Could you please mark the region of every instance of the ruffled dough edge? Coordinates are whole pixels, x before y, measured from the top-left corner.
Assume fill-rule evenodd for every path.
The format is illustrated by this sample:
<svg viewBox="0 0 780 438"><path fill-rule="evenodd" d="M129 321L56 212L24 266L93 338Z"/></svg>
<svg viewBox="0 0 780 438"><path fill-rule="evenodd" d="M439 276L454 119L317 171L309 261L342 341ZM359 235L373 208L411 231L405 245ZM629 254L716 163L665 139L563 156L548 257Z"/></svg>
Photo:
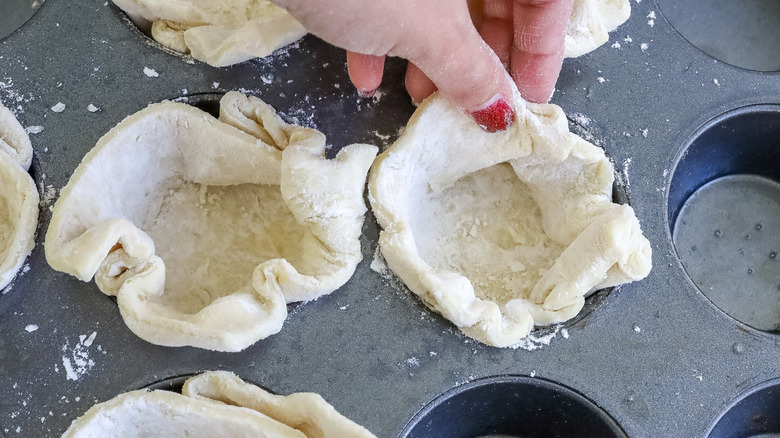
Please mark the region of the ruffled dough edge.
<svg viewBox="0 0 780 438"><path fill-rule="evenodd" d="M7 252L3 260L0 260L0 288L4 288L11 282L22 267L27 257L32 251L35 245L34 239L38 221L38 213L39 195L32 177L27 172L31 164L33 153L31 142L26 132L10 110L0 104L0 196L4 197L8 207L7 213L14 226L12 231L7 239Z"/></svg>
<svg viewBox="0 0 780 438"><path fill-rule="evenodd" d="M375 160L369 176L369 198L372 209L381 227L379 247L390 269L427 305L451 321L469 336L489 345L503 347L515 345L528 335L534 326L562 322L575 316L583 308L585 296L593 290L638 280L647 276L651 268L651 248L631 207L611 203L613 168L603 151L568 131L567 120L562 110L555 105L526 103L515 91L515 123L504 133L485 134L461 111L436 94L423 102L412 117L402 136ZM396 193L403 193L413 177L408 171L418 161L427 162L438 152L459 158L447 164L445 173L426 176L429 190L437 191L450 186L462 176L498 163L509 162L518 174L524 171L523 167L548 162L565 163L569 160L585 166L593 181L572 183L569 191L543 201L534 196L542 211L545 231L552 239L568 247L531 291L532 300L514 299L501 308L495 303L477 298L469 278L457 273L433 268L425 262L417 251L414 235ZM528 178L517 175L530 187L543 187L550 183L540 171ZM446 132L446 141L418 147L418 141L433 141L431 128ZM580 254L599 247L600 255L583 261ZM579 267L579 276L567 274L571 266Z"/></svg>
<svg viewBox="0 0 780 438"><path fill-rule="evenodd" d="M101 430L92 430L102 417L109 417L117 421L125 420L130 416L122 413L135 410L136 420L143 421L143 412L138 408L164 409L173 416L194 415L209 418L216 418L258 431L266 432L278 437L323 438L376 438L369 431L340 414L317 393L295 393L288 396L274 395L259 387L243 381L230 371L209 371L186 380L181 394L167 391L154 391L140 390L124 393L110 400L95 405L74 421L62 438L83 438L105 436Z"/></svg>
<svg viewBox="0 0 780 438"><path fill-rule="evenodd" d="M312 300L336 290L349 280L362 257L359 238L366 208L363 198L366 174L378 151L374 146L358 144L345 146L333 160L324 158L325 137L318 131L284 123L274 109L257 98L230 91L222 99L219 120L189 105L167 101L152 105L128 117L102 137L77 168L55 204L45 241L46 260L55 269L89 282L93 277L103 293L117 296L120 311L127 326L141 338L155 344L169 346L190 346L221 351L240 351L257 341L278 332L286 316L286 302ZM195 314L183 314L149 302L149 298L164 293L165 269L163 261L156 255L152 238L128 220L120 217L109 217L76 226L80 231L67 235L78 221L69 200L78 184L88 183L88 165L121 134L147 118L161 117L167 113L186 118L188 124L205 129L216 129L230 138L233 151L200 145L199 153L183 155L189 175L205 184L232 184L249 182L280 185L283 198L298 222L310 228L304 242L312 258L328 273L315 277L301 274L285 259L273 259L258 265L253 274L252 293L234 294L217 299ZM230 181L231 175L213 170L230 164L240 161L244 176L250 180Z"/></svg>
<svg viewBox="0 0 780 438"><path fill-rule="evenodd" d="M112 0L118 7L127 13L134 22L151 23L152 37L161 44L176 51L191 54L194 58L216 67L224 67L256 58L262 58L302 38L307 32L302 25L283 9L268 2L270 6L268 15L249 21L237 29L229 29L218 25L210 24L200 11L194 6L172 11L166 0Z"/></svg>

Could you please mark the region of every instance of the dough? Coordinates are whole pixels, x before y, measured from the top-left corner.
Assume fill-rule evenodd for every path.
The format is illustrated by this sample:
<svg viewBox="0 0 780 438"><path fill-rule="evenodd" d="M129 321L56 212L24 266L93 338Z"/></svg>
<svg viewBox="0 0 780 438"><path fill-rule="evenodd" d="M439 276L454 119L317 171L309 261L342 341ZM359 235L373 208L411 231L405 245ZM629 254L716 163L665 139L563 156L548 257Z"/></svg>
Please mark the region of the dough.
<svg viewBox="0 0 780 438"><path fill-rule="evenodd" d="M0 288L4 288L10 283L21 268L25 260L35 246L34 237L37 225L39 196L34 181L27 172L31 163L33 152L30 140L25 131L10 111L0 104Z"/></svg>
<svg viewBox="0 0 780 438"><path fill-rule="evenodd" d="M574 0L572 14L568 24L565 39L565 49L564 56L571 58L580 56L594 50L608 41L608 33L624 23L630 17L630 5L629 0Z"/></svg>
<svg viewBox="0 0 780 438"><path fill-rule="evenodd" d="M504 347L518 343L536 325L558 323L574 317L582 308L585 296L592 291L646 277L651 267L651 249L630 206L612 203L613 168L602 150L569 132L565 115L558 106L526 103L515 91L516 122L504 133L485 134L469 117L437 94L425 101L414 114L400 139L374 161L369 184L371 206L382 228L378 245L389 266L422 301L458 326L465 334L489 345Z"/></svg>
<svg viewBox="0 0 780 438"><path fill-rule="evenodd" d="M376 438L369 431L341 415L318 394L310 393L298 393L287 396L274 395L256 386L244 382L232 373L221 371L201 374L190 379L185 383L181 394L165 391L132 391L96 405L73 423L62 438L103 438L120 437L125 438L176 437L201 438L221 437L316 438Z"/></svg>
<svg viewBox="0 0 780 438"><path fill-rule="evenodd" d="M148 342L169 346L187 345L222 351L240 351L255 342L279 331L286 316L286 302L313 300L342 286L351 276L362 257L359 239L365 210L363 195L367 171L378 150L370 145L345 146L332 161L324 158L325 136L318 131L284 123L270 107L257 98L231 92L223 96L219 120L189 105L169 102L154 104L124 120L99 140L77 168L54 207L45 245L47 259L52 267L88 282L93 277L102 292L117 296L120 311L129 328Z"/></svg>
<svg viewBox="0 0 780 438"><path fill-rule="evenodd" d="M218 67L239 63L254 58L267 56L277 49L285 46L301 38L306 32L302 25L284 10L265 0L112 0L115 4L127 13L133 21L141 27L147 27L150 22L153 38L165 46L177 51L191 54L194 58Z"/></svg>

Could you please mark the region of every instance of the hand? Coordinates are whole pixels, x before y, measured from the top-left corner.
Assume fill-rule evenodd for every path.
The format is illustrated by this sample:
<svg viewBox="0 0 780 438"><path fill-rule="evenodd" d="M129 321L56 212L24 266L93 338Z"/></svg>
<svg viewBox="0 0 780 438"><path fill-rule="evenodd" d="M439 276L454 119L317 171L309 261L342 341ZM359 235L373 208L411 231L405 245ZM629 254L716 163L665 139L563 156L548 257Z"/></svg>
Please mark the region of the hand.
<svg viewBox="0 0 780 438"><path fill-rule="evenodd" d="M412 61L407 76L407 89L414 100L419 102L437 89L456 104L466 109L483 129L492 132L506 129L514 120L514 113L509 103L512 95L511 80L504 67L504 62L509 66L524 97L535 102L549 100L562 63L564 34L573 0L487 0L475 10L483 16L480 25L484 40L473 23L467 2L462 0L375 0L369 3L358 0L273 0L304 24L307 30L333 44L347 49L350 77L363 96L372 94L381 81L385 55L399 56Z"/></svg>

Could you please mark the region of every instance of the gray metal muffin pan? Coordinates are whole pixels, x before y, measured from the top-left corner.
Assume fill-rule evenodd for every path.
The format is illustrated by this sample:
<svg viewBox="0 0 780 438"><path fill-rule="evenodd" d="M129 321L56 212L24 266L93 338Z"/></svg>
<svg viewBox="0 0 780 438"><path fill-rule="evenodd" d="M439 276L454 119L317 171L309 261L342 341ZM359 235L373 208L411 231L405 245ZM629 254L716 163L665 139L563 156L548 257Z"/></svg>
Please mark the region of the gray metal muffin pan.
<svg viewBox="0 0 780 438"><path fill-rule="evenodd" d="M32 173L43 194L37 245L28 261L29 268L0 297L0 435L55 438L93 404L167 378L216 369L228 370L282 394L303 391L319 392L342 413L382 437L397 437L423 407L422 415L447 401L430 402L442 394L469 394L461 385L485 385L484 377L520 375L564 385L599 406L630 437L708 437L746 436L777 432L780 336L737 321L716 307L689 278L671 240L674 216L687 196L716 175L685 179L676 169L677 163L689 170L713 163L730 170L737 151L734 143L720 142L686 156L686 148L703 128L722 129L707 122L728 112L755 113L754 105L775 116L780 112L780 75L740 69L717 61L692 46L668 22L655 1L632 2L632 18L611 35L610 43L588 55L565 62L554 101L608 152L627 186L630 200L653 247L654 270L646 280L621 287L594 302L592 313L560 328L536 332L550 342L534 350L489 348L465 337L395 281L385 279L369 268L376 246L378 225L368 213L362 238L364 257L353 278L341 289L317 301L293 306L282 331L236 355L151 345L134 336L124 325L114 302L93 285L52 270L45 261L43 245L53 190L61 188L96 140L126 116L160 100L238 89L260 96L290 119L323 130L334 149L357 141L389 146L414 111L403 89L403 62L391 61L378 99L360 100L347 80L344 53L311 36L267 59L219 69L166 52L128 24L122 13L105 1L47 0L30 22L0 42L0 101L15 111L23 126L44 126L44 131L31 136L36 153ZM756 172L777 167L777 135L754 158ZM749 406L747 419L741 423L727 416L733 406ZM739 290L743 274L736 267L729 287ZM67 106L60 114L50 110L59 101ZM753 388L761 395L737 401ZM714 251L703 262L728 256ZM153 78L144 74L145 67L160 74ZM446 436L431 430L427 436Z"/></svg>

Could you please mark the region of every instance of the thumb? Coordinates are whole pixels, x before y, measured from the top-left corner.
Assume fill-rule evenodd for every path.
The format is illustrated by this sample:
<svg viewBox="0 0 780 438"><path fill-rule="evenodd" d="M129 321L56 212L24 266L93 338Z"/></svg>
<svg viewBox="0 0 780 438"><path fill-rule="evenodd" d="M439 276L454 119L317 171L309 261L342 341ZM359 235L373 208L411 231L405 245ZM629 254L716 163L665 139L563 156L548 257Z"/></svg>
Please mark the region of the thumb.
<svg viewBox="0 0 780 438"><path fill-rule="evenodd" d="M410 60L432 80L441 93L457 105L465 109L485 131L491 132L502 131L509 127L514 120L514 112L511 105L512 95L512 80L497 56L481 37L469 20L468 25L458 27L451 30L430 33L426 36L431 39L423 50L409 56Z"/></svg>

